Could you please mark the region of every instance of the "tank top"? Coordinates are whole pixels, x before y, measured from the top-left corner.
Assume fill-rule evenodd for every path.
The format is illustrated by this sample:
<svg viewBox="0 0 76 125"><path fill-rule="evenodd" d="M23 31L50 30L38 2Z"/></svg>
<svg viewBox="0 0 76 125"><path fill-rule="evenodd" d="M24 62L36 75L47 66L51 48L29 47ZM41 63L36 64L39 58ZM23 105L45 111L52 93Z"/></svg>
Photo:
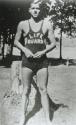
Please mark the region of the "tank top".
<svg viewBox="0 0 76 125"><path fill-rule="evenodd" d="M31 27L29 20L28 21L29 27L29 31L25 39L25 44L23 45L27 46L25 47L32 51L33 54L37 53L36 52L44 50L46 47L44 36L42 29L43 25L43 22L45 21L42 20L41 26L38 32L34 32Z"/></svg>

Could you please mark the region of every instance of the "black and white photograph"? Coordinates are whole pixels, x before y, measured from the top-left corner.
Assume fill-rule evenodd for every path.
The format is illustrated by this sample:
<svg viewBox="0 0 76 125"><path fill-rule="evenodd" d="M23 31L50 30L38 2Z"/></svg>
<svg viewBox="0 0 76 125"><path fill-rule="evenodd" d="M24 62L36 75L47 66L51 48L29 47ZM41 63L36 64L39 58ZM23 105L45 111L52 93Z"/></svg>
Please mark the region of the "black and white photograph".
<svg viewBox="0 0 76 125"><path fill-rule="evenodd" d="M0 0L0 125L76 125L76 1L74 0Z"/></svg>

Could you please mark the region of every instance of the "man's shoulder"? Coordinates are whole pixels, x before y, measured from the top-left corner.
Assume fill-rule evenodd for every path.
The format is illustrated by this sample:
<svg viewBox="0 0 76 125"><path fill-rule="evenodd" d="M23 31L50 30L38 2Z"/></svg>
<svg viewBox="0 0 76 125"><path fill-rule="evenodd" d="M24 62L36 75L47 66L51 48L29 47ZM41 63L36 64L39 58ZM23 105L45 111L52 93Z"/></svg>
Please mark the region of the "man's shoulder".
<svg viewBox="0 0 76 125"><path fill-rule="evenodd" d="M22 20L24 21L20 21L18 25L18 27L23 28L25 26L27 26L28 20Z"/></svg>

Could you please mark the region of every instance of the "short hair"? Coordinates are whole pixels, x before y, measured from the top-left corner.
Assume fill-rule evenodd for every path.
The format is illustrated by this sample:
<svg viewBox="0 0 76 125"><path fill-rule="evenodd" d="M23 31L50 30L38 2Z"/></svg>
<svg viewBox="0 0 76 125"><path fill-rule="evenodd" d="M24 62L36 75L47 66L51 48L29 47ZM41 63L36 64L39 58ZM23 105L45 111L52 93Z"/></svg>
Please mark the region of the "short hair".
<svg viewBox="0 0 76 125"><path fill-rule="evenodd" d="M48 7L47 3L51 4L50 3L50 0L28 0L29 4L28 8L31 8L29 7L33 4L39 4L40 9L41 13L42 14L40 14L42 18L46 17L49 13L50 8Z"/></svg>
<svg viewBox="0 0 76 125"><path fill-rule="evenodd" d="M39 6L39 8L42 2L41 0L31 0L30 5L31 6L33 4L38 4Z"/></svg>

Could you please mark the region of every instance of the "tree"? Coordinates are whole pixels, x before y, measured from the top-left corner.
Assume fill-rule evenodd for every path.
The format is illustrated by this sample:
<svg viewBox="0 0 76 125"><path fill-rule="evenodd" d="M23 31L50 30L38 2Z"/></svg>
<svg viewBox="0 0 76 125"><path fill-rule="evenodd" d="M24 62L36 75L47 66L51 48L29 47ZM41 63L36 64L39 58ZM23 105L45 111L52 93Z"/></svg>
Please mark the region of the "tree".
<svg viewBox="0 0 76 125"><path fill-rule="evenodd" d="M53 5L52 8L49 14L52 16L51 18L54 24L54 29L55 29L57 25L60 29L60 59L62 59L62 34L63 32L69 34L67 35L73 36L73 32L75 32L75 26L76 12L76 6L75 2L70 2L72 1L68 2L64 1L66 0L59 1L61 0L56 0L54 7Z"/></svg>

